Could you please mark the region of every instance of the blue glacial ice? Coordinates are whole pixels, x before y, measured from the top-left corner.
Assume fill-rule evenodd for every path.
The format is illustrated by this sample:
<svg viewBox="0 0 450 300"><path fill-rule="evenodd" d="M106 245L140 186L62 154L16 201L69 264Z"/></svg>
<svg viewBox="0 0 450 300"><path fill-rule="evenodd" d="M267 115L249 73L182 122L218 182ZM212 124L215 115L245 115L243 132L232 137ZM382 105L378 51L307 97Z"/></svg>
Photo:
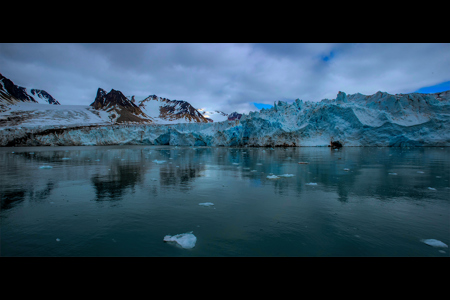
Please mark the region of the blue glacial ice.
<svg viewBox="0 0 450 300"><path fill-rule="evenodd" d="M28 127L22 126L13 129L0 128L0 145L6 146L18 142L25 145L104 145L130 144L141 145L147 144L156 145L209 146L329 146L331 141L338 141L344 146L450 146L450 91L431 94L414 93L393 95L383 92L378 92L372 95L338 93L336 99L324 99L318 102L305 101L298 99L291 103L277 101L272 108L243 114L240 120L204 123L152 124L148 125L138 124L116 125L66 128L62 129L52 125ZM59 128L57 133L53 132L55 128Z"/></svg>
<svg viewBox="0 0 450 300"><path fill-rule="evenodd" d="M170 235L166 235L163 240L165 242L175 242L181 246L182 248L189 249L194 248L197 240L196 236L190 232L179 234L177 234L172 236Z"/></svg>
<svg viewBox="0 0 450 300"><path fill-rule="evenodd" d="M428 245L435 247L449 248L448 247L448 245L439 240L433 239L422 239L421 241Z"/></svg>

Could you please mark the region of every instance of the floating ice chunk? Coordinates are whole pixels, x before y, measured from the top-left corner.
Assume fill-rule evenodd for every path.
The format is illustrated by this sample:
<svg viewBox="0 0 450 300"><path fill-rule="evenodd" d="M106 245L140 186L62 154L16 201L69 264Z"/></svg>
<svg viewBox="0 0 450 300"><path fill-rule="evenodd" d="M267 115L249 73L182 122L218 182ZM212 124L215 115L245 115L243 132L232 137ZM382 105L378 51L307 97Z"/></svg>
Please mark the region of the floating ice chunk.
<svg viewBox="0 0 450 300"><path fill-rule="evenodd" d="M200 206L212 206L215 204L210 202L206 202L204 203L199 203Z"/></svg>
<svg viewBox="0 0 450 300"><path fill-rule="evenodd" d="M430 190L436 191L436 189L431 187L428 187L429 191Z"/></svg>
<svg viewBox="0 0 450 300"><path fill-rule="evenodd" d="M390 175L397 175L397 173L387 173Z"/></svg>
<svg viewBox="0 0 450 300"><path fill-rule="evenodd" d="M64 157L64 158L61 159L63 160L71 160L71 158Z"/></svg>
<svg viewBox="0 0 450 300"><path fill-rule="evenodd" d="M439 247L448 248L448 245L444 243L441 241L434 239L422 239L421 241L428 245L435 247Z"/></svg>
<svg viewBox="0 0 450 300"><path fill-rule="evenodd" d="M317 185L317 183L313 183L312 182L304 184L307 185L313 185L313 186Z"/></svg>
<svg viewBox="0 0 450 300"><path fill-rule="evenodd" d="M269 179L276 179L281 178L275 175L270 175L266 177Z"/></svg>
<svg viewBox="0 0 450 300"><path fill-rule="evenodd" d="M195 235L193 235L191 230L191 232L184 233L171 236L170 235L166 235L163 240L165 242L175 242L179 244L182 247L186 249L190 249L194 247L197 239Z"/></svg>
<svg viewBox="0 0 450 300"><path fill-rule="evenodd" d="M277 176L281 177L292 177L295 175L293 174L284 174L280 175Z"/></svg>
<svg viewBox="0 0 450 300"><path fill-rule="evenodd" d="M161 164L167 161L163 160L159 161L155 159L155 160L152 161L158 164Z"/></svg>
<svg viewBox="0 0 450 300"><path fill-rule="evenodd" d="M47 165L43 165L45 166L41 166L38 168L43 169L51 169L54 167Z"/></svg>
<svg viewBox="0 0 450 300"><path fill-rule="evenodd" d="M346 168L342 169L345 171L350 171L350 169Z"/></svg>
<svg viewBox="0 0 450 300"><path fill-rule="evenodd" d="M59 242L61 240L58 238L56 238L56 241Z"/></svg>

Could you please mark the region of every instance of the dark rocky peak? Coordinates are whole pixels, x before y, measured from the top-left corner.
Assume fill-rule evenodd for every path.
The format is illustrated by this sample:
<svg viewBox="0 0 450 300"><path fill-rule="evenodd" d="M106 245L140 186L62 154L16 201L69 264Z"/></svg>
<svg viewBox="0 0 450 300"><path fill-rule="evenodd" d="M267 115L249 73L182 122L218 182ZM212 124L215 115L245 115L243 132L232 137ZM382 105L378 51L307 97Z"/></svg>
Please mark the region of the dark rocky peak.
<svg viewBox="0 0 450 300"><path fill-rule="evenodd" d="M3 89L13 97L17 99L18 100L28 102L33 102L38 103L34 98L27 93L26 88L19 86L16 85L9 79L0 74L0 80L2 83L2 89Z"/></svg>
<svg viewBox="0 0 450 300"><path fill-rule="evenodd" d="M236 112L232 112L232 113L228 115L228 120L232 121L233 120L239 120L242 116L243 115Z"/></svg>
<svg viewBox="0 0 450 300"><path fill-rule="evenodd" d="M44 90L35 89L31 89L32 96L33 95L34 95L46 101L50 104L55 105L59 105L61 104L48 93Z"/></svg>
<svg viewBox="0 0 450 300"><path fill-rule="evenodd" d="M94 101L90 106L92 106L96 109L101 109L112 106L116 106L126 108L137 108L137 106L131 101L121 92L117 90L111 89L110 93L105 93L107 92L100 87L97 92L97 95Z"/></svg>

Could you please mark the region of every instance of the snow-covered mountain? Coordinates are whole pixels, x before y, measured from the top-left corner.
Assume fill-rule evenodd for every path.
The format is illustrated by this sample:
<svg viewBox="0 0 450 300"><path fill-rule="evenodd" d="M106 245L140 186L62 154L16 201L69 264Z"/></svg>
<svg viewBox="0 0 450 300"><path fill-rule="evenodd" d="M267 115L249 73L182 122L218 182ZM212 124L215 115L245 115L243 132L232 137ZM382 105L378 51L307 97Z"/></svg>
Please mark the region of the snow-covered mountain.
<svg viewBox="0 0 450 300"><path fill-rule="evenodd" d="M31 94L37 97L35 98L34 99L39 103L44 104L61 105L59 102L48 93L46 91L38 89L31 89Z"/></svg>
<svg viewBox="0 0 450 300"><path fill-rule="evenodd" d="M0 145L6 146L19 145L93 145L138 144L202 146L327 146L332 142L340 142L344 147L349 146L450 146L450 90L441 93L429 94L414 93L392 95L382 91L372 95L338 93L336 99L325 99L319 102L311 102L298 99L292 103L279 101L271 108L243 115L239 120L231 121L138 125L113 125L62 129L56 126L37 129L33 127L0 128Z"/></svg>
<svg viewBox="0 0 450 300"><path fill-rule="evenodd" d="M136 105L121 92L113 89L108 93L104 90L102 88L98 88L96 97L93 103L89 105L96 110L106 112L109 120L113 123L123 123L130 122L145 123L149 123L153 120L148 116Z"/></svg>
<svg viewBox="0 0 450 300"><path fill-rule="evenodd" d="M198 109L203 115L206 118L211 122L220 122L228 120L229 121L237 120L241 118L242 114L236 113L238 112L233 112L229 114L221 111L214 110Z"/></svg>
<svg viewBox="0 0 450 300"><path fill-rule="evenodd" d="M100 87L94 100L90 105L62 105L46 91L32 88L29 94L26 88L15 85L11 80L0 74L0 126L23 126L27 127L34 126L64 126L69 127L92 126L118 124L169 124L191 122L208 122L208 120L189 103L181 100L171 100L153 95L137 102L133 97L126 97L119 91L113 89L108 93ZM52 107L39 104L53 104Z"/></svg>
<svg viewBox="0 0 450 300"><path fill-rule="evenodd" d="M142 112L152 119L155 123L162 124L186 123L197 122L205 123L209 122L204 116L187 101L179 100L171 100L153 95L151 95L142 100L137 101L138 105Z"/></svg>
<svg viewBox="0 0 450 300"><path fill-rule="evenodd" d="M0 73L0 111L4 111L9 109L9 106L23 102L28 103L44 103L49 104L60 105L60 103L44 90L35 89L31 89L31 95L27 93L27 88L15 85L11 80L5 77Z"/></svg>

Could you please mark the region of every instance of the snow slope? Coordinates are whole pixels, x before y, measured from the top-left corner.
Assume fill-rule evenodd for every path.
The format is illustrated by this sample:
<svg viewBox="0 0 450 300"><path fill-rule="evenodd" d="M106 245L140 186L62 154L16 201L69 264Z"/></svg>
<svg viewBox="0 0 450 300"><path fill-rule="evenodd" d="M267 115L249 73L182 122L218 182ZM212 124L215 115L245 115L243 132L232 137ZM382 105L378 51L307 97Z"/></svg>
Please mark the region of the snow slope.
<svg viewBox="0 0 450 300"><path fill-rule="evenodd" d="M25 102L19 102L14 105L10 105L8 110L0 113L0 124L13 129L23 127L27 128L42 127L59 127L63 126L68 127L74 127L94 125L102 125L111 124L107 113L103 111L98 111L89 106L77 105L53 105Z"/></svg>
<svg viewBox="0 0 450 300"><path fill-rule="evenodd" d="M302 101L298 99L291 104L279 101L271 108L242 115L241 120L206 123L183 123L169 124L96 126L87 128L68 128L55 131L58 126L39 132L34 125L30 127L24 126L18 130L10 130L11 126L0 128L0 145L101 145L124 144L151 144L207 146L327 146L332 141L340 141L344 146L450 146L450 91L433 94L421 94L417 93L392 95L381 92L371 95L337 93L336 99L325 99L319 102ZM102 116L86 118L86 124L106 125L107 121ZM83 110L79 110L78 114L82 115Z"/></svg>

